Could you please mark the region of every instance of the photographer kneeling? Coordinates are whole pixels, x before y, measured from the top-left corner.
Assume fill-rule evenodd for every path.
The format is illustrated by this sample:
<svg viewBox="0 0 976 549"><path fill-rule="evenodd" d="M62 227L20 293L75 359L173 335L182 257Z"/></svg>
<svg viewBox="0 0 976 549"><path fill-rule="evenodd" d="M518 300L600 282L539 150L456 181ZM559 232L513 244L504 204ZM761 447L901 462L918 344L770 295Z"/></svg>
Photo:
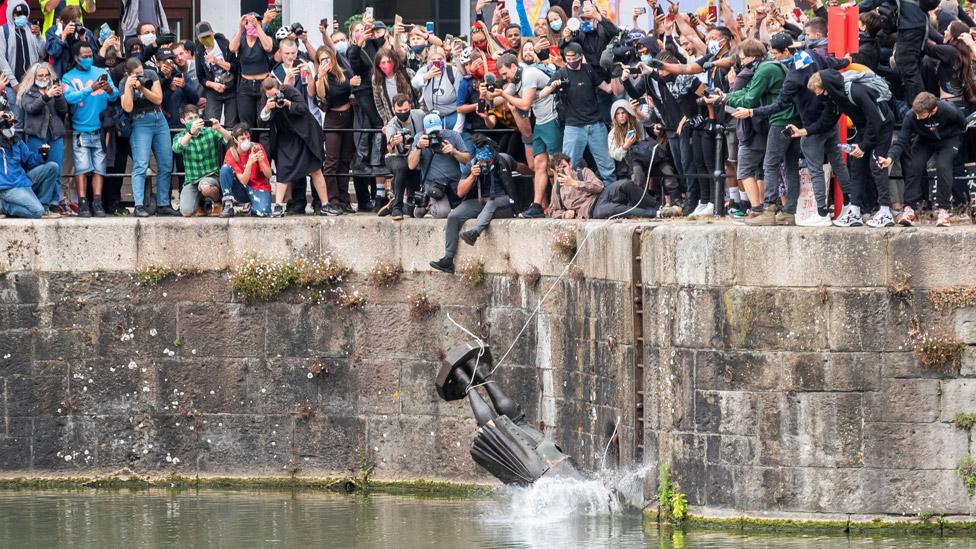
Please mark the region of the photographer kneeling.
<svg viewBox="0 0 976 549"><path fill-rule="evenodd" d="M413 195L420 188L422 180L420 171L408 167L407 152L411 150L416 135L420 134L423 128L424 111L413 108L409 95L397 94L392 101L394 115L384 129L388 152L385 158L385 164L392 174L394 191L392 203L380 209L379 215L391 215L393 220L403 220L404 200L405 194Z"/></svg>
<svg viewBox="0 0 976 549"><path fill-rule="evenodd" d="M461 166L468 163L473 155L467 152L461 135L453 130L445 130L440 116L433 112L425 116L423 120L424 133L415 136L413 146L407 158L407 165L410 170L420 169L422 177L421 188L415 203L415 217L423 217L427 206L434 218L447 218L453 206L461 202L456 191L462 177Z"/></svg>
<svg viewBox="0 0 976 549"><path fill-rule="evenodd" d="M60 184L58 177L60 167L54 162L44 162L41 156L33 151L14 133L15 117L10 111L2 111L0 115L0 152L3 156L4 160L0 169L0 212L8 216L22 218L60 217L59 215L48 211L48 207L56 202L57 191Z"/></svg>
<svg viewBox="0 0 976 549"><path fill-rule="evenodd" d="M445 233L445 256L438 260L430 263L431 268L450 274L454 272L454 258L457 249L459 237L472 247L478 238L488 227L493 218L512 217L511 197L512 181L512 172L515 166L515 160L509 156L497 153L497 145L491 139L479 134L474 136L472 140L475 147L475 158L472 162L469 175L459 182L456 194L463 200L450 212ZM469 219L477 219L473 229L460 234L461 226Z"/></svg>
<svg viewBox="0 0 976 549"><path fill-rule="evenodd" d="M233 140L231 134L214 119L204 121L199 115L199 110L196 105L184 105L181 110L181 121L186 128L177 133L173 140L172 147L174 154L182 155L185 167L185 180L180 193L180 211L183 217L192 217L200 204L200 195L216 203L220 202L221 192L219 182L216 176L222 164L218 149L222 143Z"/></svg>

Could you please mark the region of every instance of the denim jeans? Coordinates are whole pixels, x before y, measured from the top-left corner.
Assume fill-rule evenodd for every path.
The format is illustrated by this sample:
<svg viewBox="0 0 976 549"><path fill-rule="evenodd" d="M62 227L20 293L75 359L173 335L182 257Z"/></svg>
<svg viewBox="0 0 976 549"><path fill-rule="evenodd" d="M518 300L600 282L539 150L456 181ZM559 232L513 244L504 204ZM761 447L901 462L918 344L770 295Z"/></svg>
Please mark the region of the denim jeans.
<svg viewBox="0 0 976 549"><path fill-rule="evenodd" d="M58 202L51 197L56 196L58 184L57 174L60 168L52 162L39 165L26 173L33 186L0 190L0 203L3 213L11 217L28 218L36 219L41 217L47 206Z"/></svg>
<svg viewBox="0 0 976 549"><path fill-rule="evenodd" d="M608 129L601 121L584 127L568 126L565 129L562 152L569 156L574 166L578 166L585 150L588 146L597 165L600 176L606 185L615 181L615 164L609 154L608 141Z"/></svg>
<svg viewBox="0 0 976 549"><path fill-rule="evenodd" d="M146 174L149 167L151 153L155 156L158 170L156 189L156 202L159 207L171 207L171 179L173 158L171 136L168 125L162 113L157 111L134 116L132 124L132 132L130 140L133 161L132 186L134 201L137 207L145 205L145 190Z"/></svg>
<svg viewBox="0 0 976 549"><path fill-rule="evenodd" d="M233 170L230 166L225 165L221 169L219 175L219 179L221 190L222 200L232 199L237 203L245 203L250 202L252 206L251 210L252 214L257 216L266 217L271 215L271 194L267 191L256 190L248 186L242 185Z"/></svg>
<svg viewBox="0 0 976 549"><path fill-rule="evenodd" d="M39 154L40 147L45 144L50 145L50 150L48 156L48 162L53 163L57 165L57 182L55 186L56 192L54 203L59 202L63 197L61 187L61 183L62 169L64 157L64 138L50 139L42 139L35 137L26 137L26 143L30 150Z"/></svg>
<svg viewBox="0 0 976 549"><path fill-rule="evenodd" d="M821 134L811 135L801 137L801 149L807 162L807 168L812 180L813 188L818 208L826 208L829 194L828 188L823 167L825 156L832 168L833 173L837 177L843 192L849 194L851 190L851 179L846 165L838 148L838 138L837 129L835 128Z"/></svg>
<svg viewBox="0 0 976 549"><path fill-rule="evenodd" d="M789 213L795 213L799 196L800 185L799 170L799 161L801 152L799 140L783 135L783 127L771 126L767 137L766 154L764 162L764 178L765 192L764 201L766 205L779 205L779 187L782 179L780 169L785 168L787 194L786 198L785 211Z"/></svg>
<svg viewBox="0 0 976 549"><path fill-rule="evenodd" d="M466 199L450 212L445 230L445 256L453 259L457 251L460 230L466 220L477 219L473 230L478 236L487 230L492 219L496 217L511 217L510 201L507 196L488 198L486 203L482 204L478 199Z"/></svg>

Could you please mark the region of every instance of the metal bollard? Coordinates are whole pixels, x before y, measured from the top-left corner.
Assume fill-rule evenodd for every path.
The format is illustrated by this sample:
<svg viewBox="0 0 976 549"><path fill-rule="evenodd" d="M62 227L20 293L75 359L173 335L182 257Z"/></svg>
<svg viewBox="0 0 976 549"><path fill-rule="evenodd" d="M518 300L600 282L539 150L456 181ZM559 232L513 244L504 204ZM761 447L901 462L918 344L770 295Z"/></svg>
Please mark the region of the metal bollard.
<svg viewBox="0 0 976 549"><path fill-rule="evenodd" d="M726 214L724 201L725 171L725 164L723 156L723 145L725 137L724 132L724 128L716 124L717 128L715 134L715 168L713 172L713 178L714 216L723 216Z"/></svg>

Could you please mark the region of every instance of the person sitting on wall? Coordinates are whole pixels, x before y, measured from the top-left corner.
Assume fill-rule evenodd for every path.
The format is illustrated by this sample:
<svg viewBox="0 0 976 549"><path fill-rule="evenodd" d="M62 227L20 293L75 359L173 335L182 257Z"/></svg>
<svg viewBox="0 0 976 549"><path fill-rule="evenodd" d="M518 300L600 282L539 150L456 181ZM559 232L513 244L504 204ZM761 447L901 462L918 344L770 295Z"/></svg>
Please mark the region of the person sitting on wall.
<svg viewBox="0 0 976 549"><path fill-rule="evenodd" d="M262 217L271 217L271 191L270 180L272 173L270 161L262 145L251 141L250 126L246 123L239 123L232 129L233 146L228 149L224 161L225 165L220 169L220 185L222 193L223 207L220 217L225 218L233 217L235 212L234 203L251 202L251 215Z"/></svg>
<svg viewBox="0 0 976 549"><path fill-rule="evenodd" d="M627 179L618 180L604 187L598 176L589 168L573 169L570 157L562 153L552 154L550 161L550 177L554 182L552 190L550 216L554 218L571 219L606 219L613 216L644 217L656 217L658 212L658 202L640 186Z"/></svg>
<svg viewBox="0 0 976 549"><path fill-rule="evenodd" d="M222 142L232 142L232 136L215 118L208 121L201 119L197 105L183 105L181 121L186 127L174 136L172 146L173 153L182 156L185 167L185 179L180 195L180 211L183 217L192 217L200 204L201 195L215 203L221 198L219 180L215 176L221 168L221 160L218 149Z"/></svg>
<svg viewBox="0 0 976 549"><path fill-rule="evenodd" d="M512 173L515 169L516 161L508 154L499 154L497 144L486 136L479 134L471 138L475 148L475 158L471 161L469 174L459 182L456 192L461 201L449 214L445 231L445 256L430 263L430 267L443 272L454 273L454 258L457 249L459 237L469 245L474 246L481 233L487 230L492 219L509 217L513 217L511 194L513 194ZM465 220L477 219L473 229L460 233Z"/></svg>
<svg viewBox="0 0 976 549"><path fill-rule="evenodd" d="M49 211L46 206L57 202L58 180L59 166L53 162L44 162L40 155L32 151L16 134L14 129L15 119L13 113L3 110L0 114L0 151L4 160L0 165L0 211L7 216L22 218L60 218L58 214Z"/></svg>
<svg viewBox="0 0 976 549"><path fill-rule="evenodd" d="M423 120L424 132L415 136L413 146L407 158L407 163L410 170L420 169L422 178L421 191L424 196L420 204L416 204L415 217L422 217L423 209L427 205L433 218L447 218L452 208L461 202L456 192L462 177L462 166L470 161L472 156L466 149L461 134L452 130L445 130L440 116L434 112L425 116Z"/></svg>

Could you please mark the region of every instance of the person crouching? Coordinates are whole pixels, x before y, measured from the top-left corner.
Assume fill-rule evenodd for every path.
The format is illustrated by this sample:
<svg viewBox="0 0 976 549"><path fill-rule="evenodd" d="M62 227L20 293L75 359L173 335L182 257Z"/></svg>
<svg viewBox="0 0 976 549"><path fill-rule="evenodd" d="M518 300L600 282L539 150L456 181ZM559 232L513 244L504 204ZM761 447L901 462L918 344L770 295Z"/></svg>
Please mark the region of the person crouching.
<svg viewBox="0 0 976 549"><path fill-rule="evenodd" d="M15 121L13 113L4 110L0 115L0 211L7 216L12 217L37 219L43 217L58 218L58 214L49 211L45 206L56 202L59 167L55 162L44 162L41 156L30 149L14 132Z"/></svg>

